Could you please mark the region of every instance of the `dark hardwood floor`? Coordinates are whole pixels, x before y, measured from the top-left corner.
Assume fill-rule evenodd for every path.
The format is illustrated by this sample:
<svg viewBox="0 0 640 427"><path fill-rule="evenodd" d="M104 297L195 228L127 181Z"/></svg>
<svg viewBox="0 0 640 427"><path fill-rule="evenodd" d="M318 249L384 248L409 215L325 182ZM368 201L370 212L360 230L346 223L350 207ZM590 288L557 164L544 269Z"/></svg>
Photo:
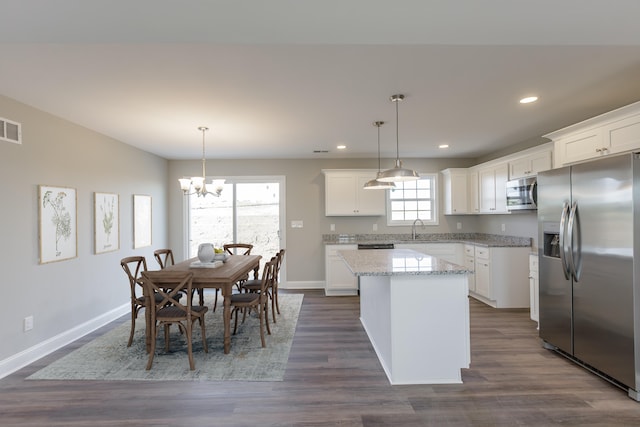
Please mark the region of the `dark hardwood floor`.
<svg viewBox="0 0 640 427"><path fill-rule="evenodd" d="M128 321L128 316L5 378L0 381L0 426L186 426L191 425L214 426L507 426L521 425L542 426L570 425L589 426L640 426L640 404L628 398L626 393L559 356L541 348L534 322L529 319L527 310L496 310L471 299L471 368L463 372L464 384L451 385L390 386L358 319L359 306L357 297L324 297L321 291L306 291L284 382L163 382L107 381L26 381L25 377L111 328L117 323Z"/></svg>

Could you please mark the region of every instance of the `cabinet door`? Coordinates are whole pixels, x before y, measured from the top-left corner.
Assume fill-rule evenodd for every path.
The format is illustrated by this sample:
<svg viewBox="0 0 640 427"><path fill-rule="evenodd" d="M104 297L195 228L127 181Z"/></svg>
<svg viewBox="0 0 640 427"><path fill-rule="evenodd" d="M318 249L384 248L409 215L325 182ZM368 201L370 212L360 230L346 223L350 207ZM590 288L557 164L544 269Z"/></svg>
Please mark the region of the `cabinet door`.
<svg viewBox="0 0 640 427"><path fill-rule="evenodd" d="M554 143L555 152L558 157L560 164L566 164L594 158L603 154L602 148L604 147L603 134L600 128L596 128L590 130L577 133L558 140Z"/></svg>
<svg viewBox="0 0 640 427"><path fill-rule="evenodd" d="M530 267L529 275L530 287L530 318L535 321L539 323L539 310L538 306L539 298L539 280L538 257L535 255L530 255L529 263Z"/></svg>
<svg viewBox="0 0 640 427"><path fill-rule="evenodd" d="M479 179L477 171L469 171L468 174L468 194L469 198L468 205L468 209L469 213L480 213L479 187Z"/></svg>
<svg viewBox="0 0 640 427"><path fill-rule="evenodd" d="M352 245L325 245L325 273L326 277L325 292L326 295L353 295L357 294L357 277L353 275L342 258L337 253L338 250L356 250L358 246Z"/></svg>
<svg viewBox="0 0 640 427"><path fill-rule="evenodd" d="M356 175L356 186L355 191L357 200L356 215L363 215L376 216L385 215L385 198L386 190L365 190L364 187L365 183L374 178L375 178L375 174L366 173Z"/></svg>
<svg viewBox="0 0 640 427"><path fill-rule="evenodd" d="M485 169L478 172L479 181L479 190L480 208L480 212L492 213L496 210L495 200L495 173L493 169Z"/></svg>
<svg viewBox="0 0 640 427"><path fill-rule="evenodd" d="M517 179L525 177L534 176L539 172L551 169L552 166L551 161L551 150L546 150L541 152L528 155L519 159L515 159L509 162L509 179Z"/></svg>
<svg viewBox="0 0 640 427"><path fill-rule="evenodd" d="M355 215L356 209L355 177L347 175L341 174L339 175L327 175L325 180L326 186L325 208L327 216L334 215Z"/></svg>
<svg viewBox="0 0 640 427"><path fill-rule="evenodd" d="M484 297L489 299L493 299L491 293L491 268L490 261L488 260L476 258L475 261L475 292Z"/></svg>
<svg viewBox="0 0 640 427"><path fill-rule="evenodd" d="M508 181L508 164L504 164L496 167L494 173L495 181L495 212L500 213L508 213L506 195L506 185Z"/></svg>
<svg viewBox="0 0 640 427"><path fill-rule="evenodd" d="M450 178L448 188L445 193L445 199L448 195L448 202L445 207L445 214L462 214L467 213L467 173L452 173L449 178Z"/></svg>
<svg viewBox="0 0 640 427"><path fill-rule="evenodd" d="M476 288L475 267L475 260L473 256L466 256L465 259L465 267L469 270L473 272L473 273L468 275L468 283L469 291L472 292L476 292Z"/></svg>
<svg viewBox="0 0 640 427"><path fill-rule="evenodd" d="M604 137L608 144L611 153L619 153L640 148L640 115L636 115L613 123L604 127Z"/></svg>

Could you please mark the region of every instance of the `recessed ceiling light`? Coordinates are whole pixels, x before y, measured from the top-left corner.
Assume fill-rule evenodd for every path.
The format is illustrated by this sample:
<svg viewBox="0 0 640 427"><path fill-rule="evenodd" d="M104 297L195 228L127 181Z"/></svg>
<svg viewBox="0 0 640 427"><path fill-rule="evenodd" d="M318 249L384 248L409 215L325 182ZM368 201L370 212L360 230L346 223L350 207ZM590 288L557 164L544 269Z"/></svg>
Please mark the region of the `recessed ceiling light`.
<svg viewBox="0 0 640 427"><path fill-rule="evenodd" d="M534 102L538 100L538 97L536 96L530 96L528 97L523 98L518 101L522 104L525 104Z"/></svg>
<svg viewBox="0 0 640 427"><path fill-rule="evenodd" d="M449 148L449 145L447 144L440 144L439 147L440 149L444 149Z"/></svg>
<svg viewBox="0 0 640 427"><path fill-rule="evenodd" d="M339 150L343 150L346 149L346 145L338 145L336 148Z"/></svg>

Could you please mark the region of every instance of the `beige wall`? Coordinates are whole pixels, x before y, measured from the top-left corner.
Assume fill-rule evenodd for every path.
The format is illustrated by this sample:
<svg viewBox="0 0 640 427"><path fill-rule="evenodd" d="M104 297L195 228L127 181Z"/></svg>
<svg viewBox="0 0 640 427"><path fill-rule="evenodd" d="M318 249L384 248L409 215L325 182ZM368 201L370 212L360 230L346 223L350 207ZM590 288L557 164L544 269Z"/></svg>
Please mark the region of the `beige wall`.
<svg viewBox="0 0 640 427"><path fill-rule="evenodd" d="M43 343L93 319L129 303L128 282L119 264L120 258L136 254L143 255L153 261L152 249L167 245L167 194L166 189L168 161L7 98L0 96L0 116L22 123L22 145L0 141L0 186L2 195L0 229L1 287L4 307L0 312L0 375L5 360L11 356ZM77 215L78 255L75 259L40 265L39 260L38 231L38 184L77 188ZM119 193L120 209L120 251L94 255L93 194L97 192ZM153 247L134 250L132 239L132 197L133 193L151 195L153 203ZM34 316L34 329L23 333L23 319L27 316Z"/></svg>
<svg viewBox="0 0 640 427"><path fill-rule="evenodd" d="M118 312L126 312L129 298L128 283L119 265L120 258L132 255L144 255L154 269L153 250L162 247L173 247L178 259L183 259L184 233L183 197L177 182L177 177L190 176L200 169L200 161L169 161L0 95L0 116L23 124L23 145L0 142L0 184L2 191L0 234L1 289L6 303L0 314L1 333L0 360L0 377L32 355L45 354L71 338L79 326L85 329ZM373 223L378 225L378 233L410 233L409 227L387 227L385 217L371 218L325 217L324 212L324 178L321 169L377 169L377 159L333 159L279 160L210 160L207 164L208 171L220 176L286 176L286 280L300 284L322 284L324 280L324 249L320 236L330 233L330 224L335 224L337 233L372 233ZM73 187L77 190L78 258L40 266L38 250L38 184ZM440 211L440 225L426 228L426 232L456 232L456 222L462 222L462 232L486 232L532 237L536 234L535 214L483 216L444 216ZM93 224L93 195L95 191L117 193L120 197L120 250L109 253L94 255ZM153 201L153 243L150 247L133 250L132 194L149 194ZM428 173L451 167L466 167L478 163L472 159L407 159L404 166ZM23 333L23 318L34 316L34 329ZM304 229L289 229L290 220L304 220ZM393 164L392 160L383 158L383 166ZM502 223L506 223L506 232L500 232ZM440 178L440 198L442 202L442 182Z"/></svg>
<svg viewBox="0 0 640 427"><path fill-rule="evenodd" d="M378 233L410 233L410 227L387 227L385 217L326 217L324 213L324 176L321 169L377 169L377 159L298 159L294 160L208 160L207 171L215 171L215 176L266 175L278 175L286 177L286 241L283 246L287 249L286 277L288 282L315 282L324 281L324 248L321 235L331 233L329 224L335 224L337 233L374 233L372 229L375 222L378 226ZM199 161L169 161L169 197L170 243L181 259L185 256L182 250L184 239L183 230L184 216L183 197L177 182L178 177L190 176L200 169ZM466 167L474 164L473 160L465 159L434 159L428 160L408 159L404 166L416 169L424 173L437 172L448 167ZM470 232L475 231L477 218L473 215L455 219L440 214L440 222L438 226L427 227L424 232L456 232L456 222L463 222L463 231ZM302 220L305 226L301 229L290 229L290 220ZM393 165L393 160L383 160L383 164ZM442 189L442 179L438 180Z"/></svg>

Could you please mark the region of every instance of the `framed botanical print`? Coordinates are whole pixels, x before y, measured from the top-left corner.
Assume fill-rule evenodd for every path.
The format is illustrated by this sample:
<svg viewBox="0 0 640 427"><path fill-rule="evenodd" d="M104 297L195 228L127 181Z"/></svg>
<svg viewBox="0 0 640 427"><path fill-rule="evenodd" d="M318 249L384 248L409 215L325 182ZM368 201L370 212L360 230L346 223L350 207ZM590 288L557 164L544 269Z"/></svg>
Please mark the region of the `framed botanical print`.
<svg viewBox="0 0 640 427"><path fill-rule="evenodd" d="M151 196L145 195L134 195L133 203L134 209L134 248L139 248L149 246L151 246L152 242L151 238L152 234L152 201Z"/></svg>
<svg viewBox="0 0 640 427"><path fill-rule="evenodd" d="M55 262L77 257L77 192L74 188L39 185L38 200L39 250L40 264Z"/></svg>
<svg viewBox="0 0 640 427"><path fill-rule="evenodd" d="M97 254L114 251L118 250L120 245L119 230L119 195L111 193L104 193L94 192L94 231L95 253Z"/></svg>

